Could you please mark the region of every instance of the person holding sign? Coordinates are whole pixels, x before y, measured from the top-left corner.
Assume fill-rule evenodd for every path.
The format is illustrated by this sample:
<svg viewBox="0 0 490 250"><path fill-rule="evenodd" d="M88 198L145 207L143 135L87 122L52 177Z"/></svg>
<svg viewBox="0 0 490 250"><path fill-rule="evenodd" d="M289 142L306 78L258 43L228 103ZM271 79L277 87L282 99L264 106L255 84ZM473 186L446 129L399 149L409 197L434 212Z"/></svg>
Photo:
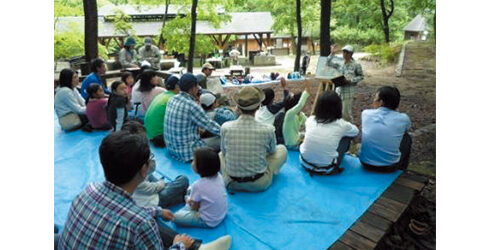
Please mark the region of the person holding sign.
<svg viewBox="0 0 490 250"><path fill-rule="evenodd" d="M342 73L343 77L343 82L342 86L338 86L341 84L336 83L335 79L331 79L337 87L337 91L342 99L342 106L343 113L342 115L344 119L351 122L352 120L352 105L353 99L357 91L357 84L364 79L364 77L361 65L352 58L354 50L351 45L347 45L342 48L343 56L344 61L338 60L331 60L338 57L334 56L337 52L335 45L331 45L331 54L327 58L327 65L336 69Z"/></svg>

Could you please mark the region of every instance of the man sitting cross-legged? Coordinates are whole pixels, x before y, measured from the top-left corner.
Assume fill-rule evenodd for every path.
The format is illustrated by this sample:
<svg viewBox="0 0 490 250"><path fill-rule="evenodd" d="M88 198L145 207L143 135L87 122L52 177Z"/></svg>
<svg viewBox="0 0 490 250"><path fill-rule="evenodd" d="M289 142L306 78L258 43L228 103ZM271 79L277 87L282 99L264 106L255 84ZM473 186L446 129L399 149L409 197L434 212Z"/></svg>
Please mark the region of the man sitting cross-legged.
<svg viewBox="0 0 490 250"><path fill-rule="evenodd" d="M259 88L247 86L240 90L234 99L242 114L237 120L226 122L222 125L221 132L221 151L220 155L221 165L221 170L224 182L228 189L236 191L242 191L257 192L266 190L272 183L273 175L278 173L281 167L286 162L287 151L284 145L280 145L276 146L275 129L272 125L259 122L254 119L254 115L260 104L264 99L264 94Z"/></svg>
<svg viewBox="0 0 490 250"><path fill-rule="evenodd" d="M375 95L373 105L377 109L370 109L362 111L362 140L359 158L362 164L366 169L381 172L392 172L398 169L405 170L408 166L412 140L408 133L411 125L411 121L407 114L395 111L399 107L400 98L400 94L397 88L385 86L378 89Z"/></svg>
<svg viewBox="0 0 490 250"><path fill-rule="evenodd" d="M161 217L167 220L174 218L171 211L157 207L140 207L136 205L131 196L136 187L144 180L147 174L150 157L149 141L143 136L125 131L117 131L105 137L99 149L99 155L104 171L106 182L91 184L73 200L63 232L58 244L58 249L164 249L170 246L170 249L228 249L231 243L231 238L227 236L221 238L212 243L199 247L200 242L185 235L178 235L170 229L163 231L157 226L156 217Z"/></svg>
<svg viewBox="0 0 490 250"><path fill-rule="evenodd" d="M186 73L180 79L178 84L180 89L180 93L176 95L168 102L164 122L164 139L169 153L174 159L185 162L190 162L193 158L193 153L196 148L207 146L212 147L215 151L219 151L219 140L215 137L200 139L197 128L201 128L210 132L210 133L218 136L220 132L220 125L208 117L200 104L197 97L198 89L196 77L190 73Z"/></svg>

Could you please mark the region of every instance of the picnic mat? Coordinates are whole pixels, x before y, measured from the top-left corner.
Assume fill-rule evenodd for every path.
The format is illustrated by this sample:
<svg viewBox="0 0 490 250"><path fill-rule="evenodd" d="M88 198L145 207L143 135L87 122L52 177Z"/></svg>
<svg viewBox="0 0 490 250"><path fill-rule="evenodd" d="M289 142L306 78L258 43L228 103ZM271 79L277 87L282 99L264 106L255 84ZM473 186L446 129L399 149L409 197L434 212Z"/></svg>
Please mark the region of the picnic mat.
<svg viewBox="0 0 490 250"><path fill-rule="evenodd" d="M261 193L238 193L228 196L229 210L224 220L216 229L206 229L177 227L172 223L167 223L179 233L185 233L208 242L226 234L232 235L232 249L326 249L331 245L354 223L397 177L401 173L383 174L371 173L363 170L358 159L349 155L344 158L342 165L345 169L339 176L318 176L310 177L299 165L299 153L290 151L286 162L268 190ZM88 183L104 181L103 167L99 164L98 147L104 136L110 133L99 131L88 133L79 130L66 133L61 130L55 119L54 139L54 223L60 226L64 225L71 202L77 194L83 190ZM192 171L190 165L171 160L165 149L151 147L157 164L156 177L161 177L162 174L172 179L181 174L188 176L191 183L199 177ZM182 206L171 208L175 212Z"/></svg>

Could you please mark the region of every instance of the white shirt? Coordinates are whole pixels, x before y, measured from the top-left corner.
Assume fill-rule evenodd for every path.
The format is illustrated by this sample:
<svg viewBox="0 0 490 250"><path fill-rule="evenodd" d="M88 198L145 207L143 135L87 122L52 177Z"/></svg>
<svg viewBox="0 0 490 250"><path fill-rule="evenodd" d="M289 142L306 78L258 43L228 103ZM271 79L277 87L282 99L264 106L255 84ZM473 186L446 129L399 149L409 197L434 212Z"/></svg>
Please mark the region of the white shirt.
<svg viewBox="0 0 490 250"><path fill-rule="evenodd" d="M357 135L359 131L356 126L342 119L339 119L333 122L325 124L319 123L315 120L315 116L310 116L305 123L305 136L304 141L300 146L300 153L305 160L313 164L320 166L327 166L331 164L333 160L337 158L338 156L337 148L342 137L353 137Z"/></svg>
<svg viewBox="0 0 490 250"><path fill-rule="evenodd" d="M268 110L267 106L262 106L256 111L255 115L255 119L258 123L259 122L271 125L275 124L274 123L275 118L281 111L282 113L284 109L281 109L280 111L275 114L273 114Z"/></svg>
<svg viewBox="0 0 490 250"><path fill-rule="evenodd" d="M71 89L67 87L62 87L56 92L54 100L54 105L57 116L60 118L67 114L72 112L78 114L85 114L86 107L85 106L85 101L80 94L76 88Z"/></svg>

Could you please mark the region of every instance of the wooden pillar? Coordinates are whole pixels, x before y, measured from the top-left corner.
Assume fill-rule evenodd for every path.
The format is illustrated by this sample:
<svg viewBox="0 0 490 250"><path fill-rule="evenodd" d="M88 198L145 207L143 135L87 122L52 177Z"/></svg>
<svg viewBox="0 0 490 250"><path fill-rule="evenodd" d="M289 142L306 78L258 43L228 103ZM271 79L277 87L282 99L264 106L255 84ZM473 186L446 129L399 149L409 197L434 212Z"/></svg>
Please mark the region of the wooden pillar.
<svg viewBox="0 0 490 250"><path fill-rule="evenodd" d="M260 49L262 52L263 39L263 35L261 32L259 35L260 45L259 43Z"/></svg>
<svg viewBox="0 0 490 250"><path fill-rule="evenodd" d="M271 35L269 32L267 35L267 46L270 47L271 45Z"/></svg>
<svg viewBox="0 0 490 250"><path fill-rule="evenodd" d="M248 34L246 34L245 37L245 55L248 59Z"/></svg>

